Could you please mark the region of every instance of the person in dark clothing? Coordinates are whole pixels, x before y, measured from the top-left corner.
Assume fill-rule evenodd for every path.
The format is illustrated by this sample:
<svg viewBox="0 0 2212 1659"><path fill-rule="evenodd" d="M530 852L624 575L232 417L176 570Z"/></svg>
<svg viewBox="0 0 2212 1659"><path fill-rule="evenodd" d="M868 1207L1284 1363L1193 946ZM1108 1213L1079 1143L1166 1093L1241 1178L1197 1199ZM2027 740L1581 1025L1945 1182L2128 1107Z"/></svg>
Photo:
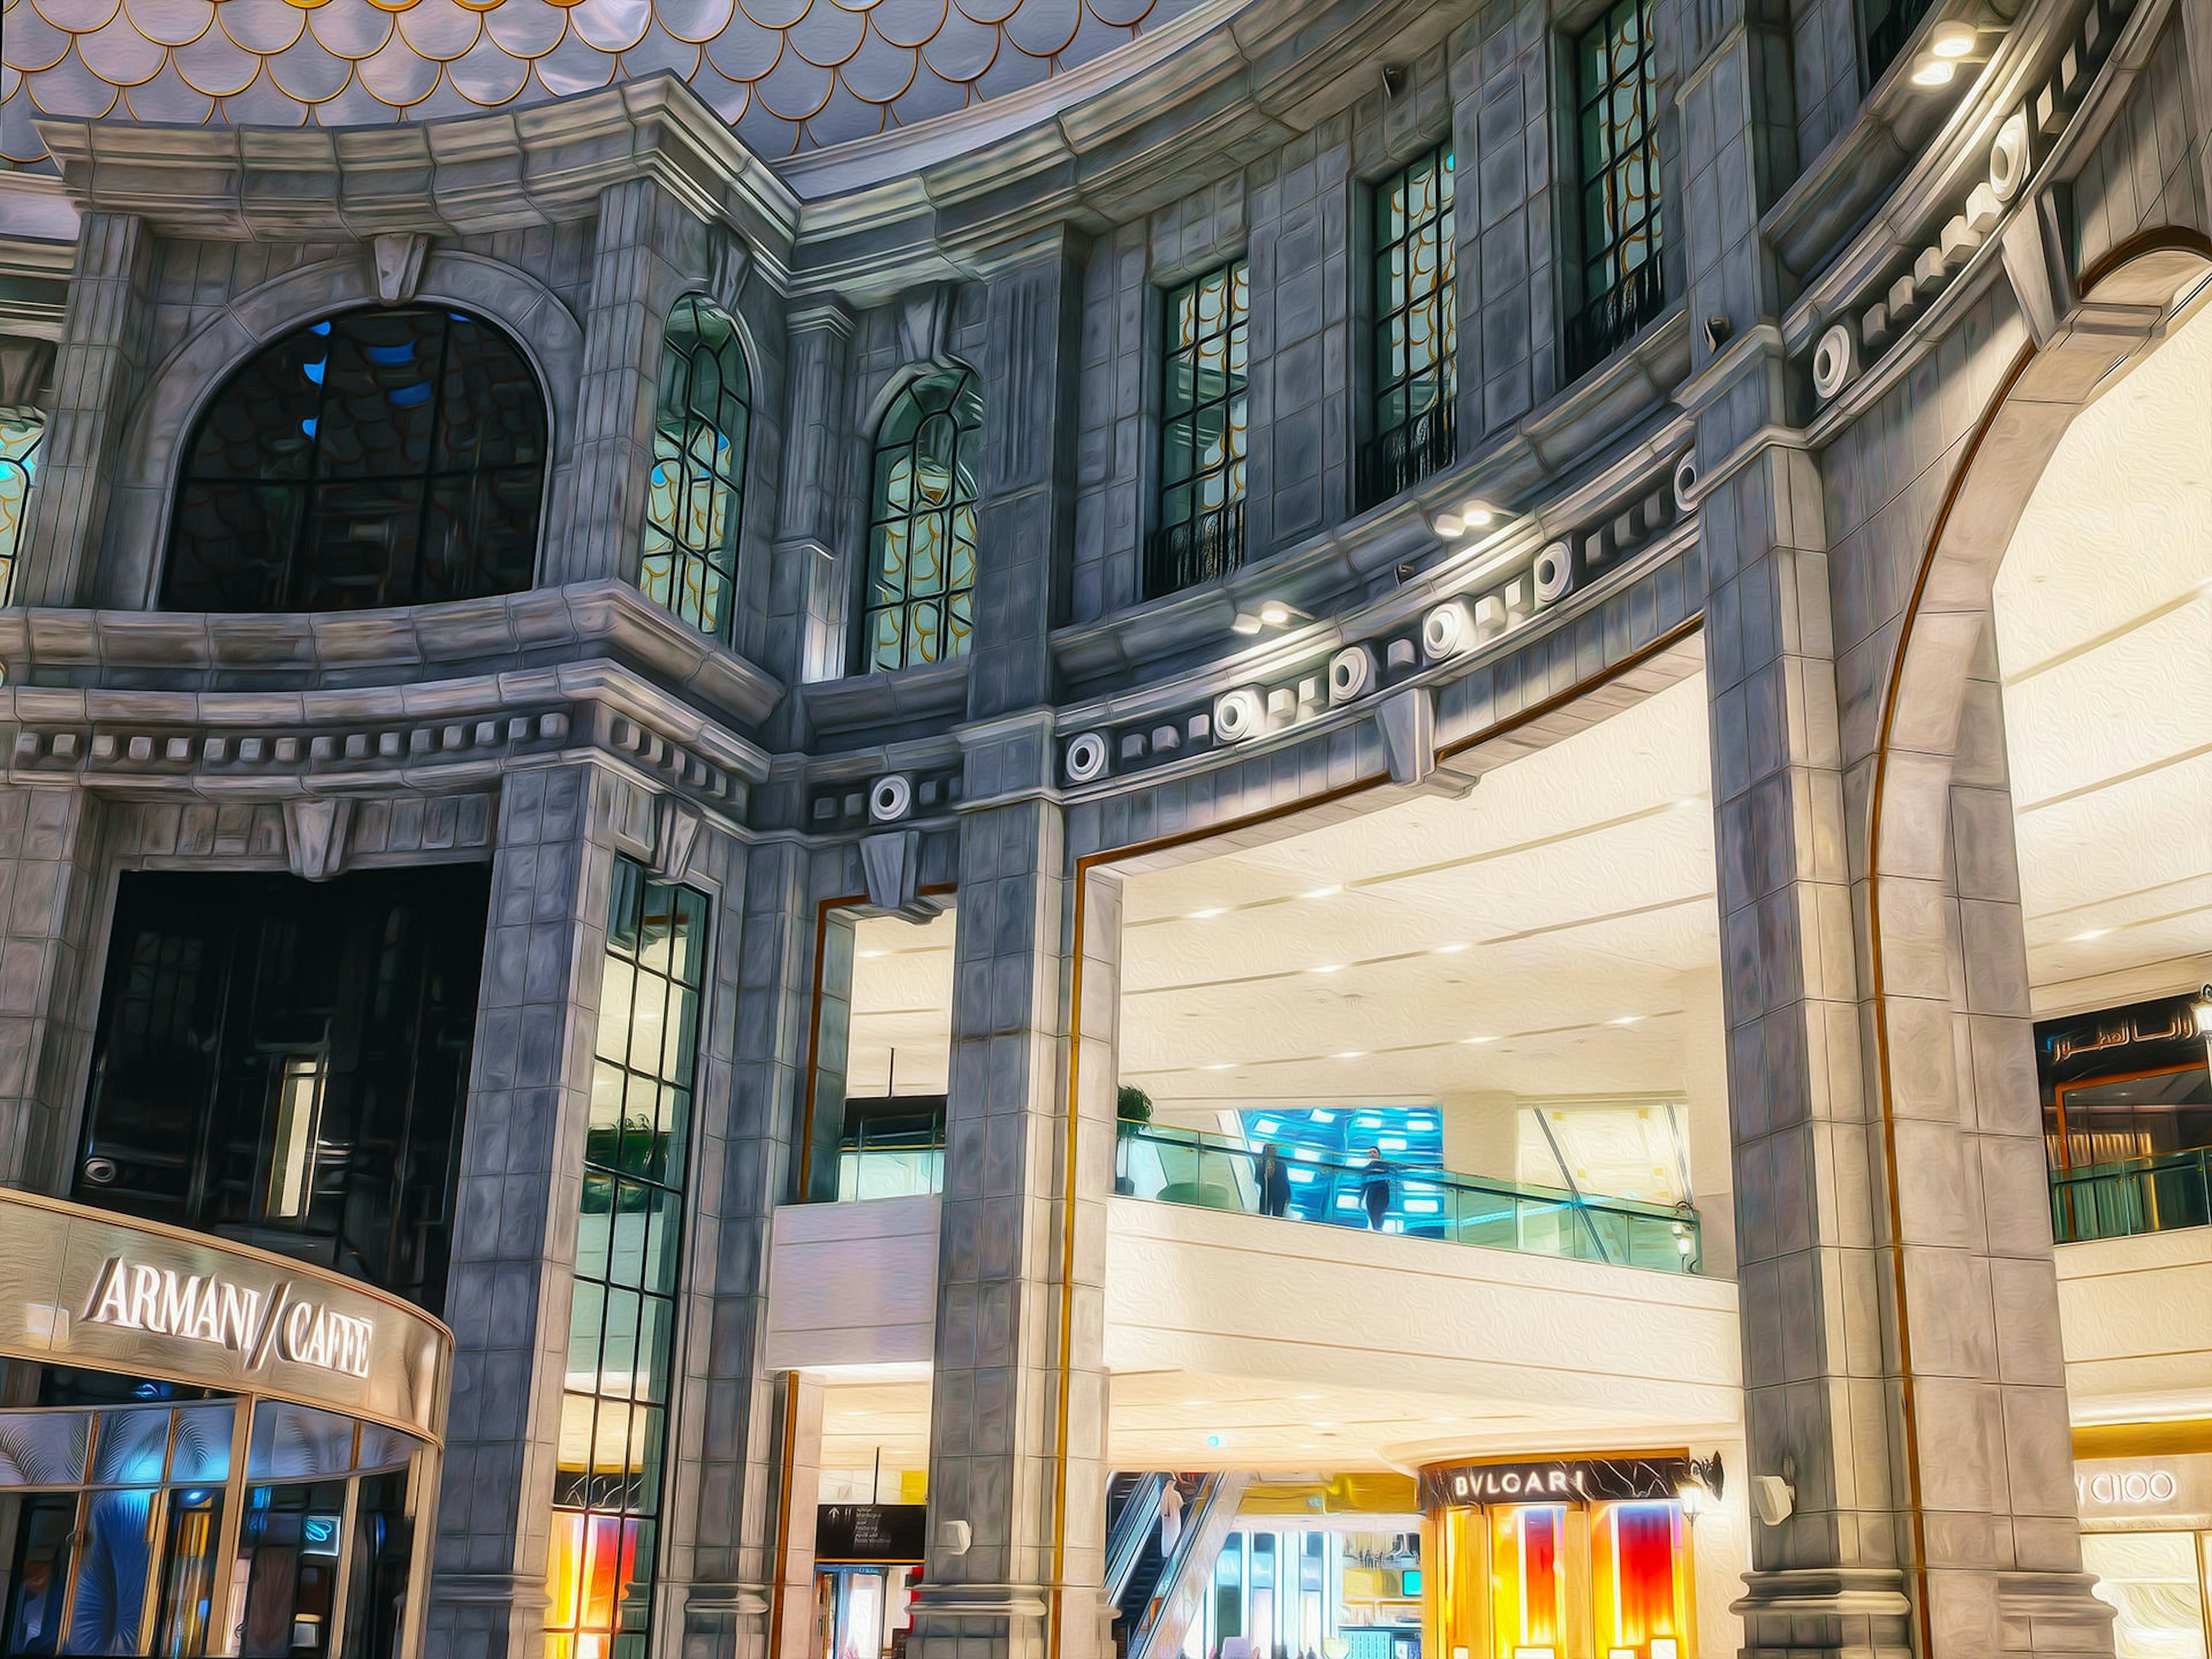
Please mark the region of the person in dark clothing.
<svg viewBox="0 0 2212 1659"><path fill-rule="evenodd" d="M1291 1188L1288 1162L1284 1155L1284 1148L1278 1143L1269 1143L1255 1163L1255 1176L1259 1191L1261 1212L1263 1216L1280 1218L1286 1216Z"/></svg>
<svg viewBox="0 0 2212 1659"><path fill-rule="evenodd" d="M1384 1162L1379 1147L1370 1148L1368 1161L1362 1170L1361 1197L1368 1218L1370 1230L1383 1231L1385 1216L1391 1201L1392 1191L1390 1167Z"/></svg>

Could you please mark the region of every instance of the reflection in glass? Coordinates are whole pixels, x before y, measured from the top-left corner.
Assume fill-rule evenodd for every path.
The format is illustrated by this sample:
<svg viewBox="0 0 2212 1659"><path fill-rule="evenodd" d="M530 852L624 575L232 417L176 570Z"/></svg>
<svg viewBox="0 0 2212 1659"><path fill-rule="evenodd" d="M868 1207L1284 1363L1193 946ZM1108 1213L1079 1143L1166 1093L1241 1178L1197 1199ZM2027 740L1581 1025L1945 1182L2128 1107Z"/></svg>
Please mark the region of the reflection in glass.
<svg viewBox="0 0 2212 1659"><path fill-rule="evenodd" d="M614 870L586 1136L564 1394L558 1436L547 1620L549 1659L605 1659L610 1651L641 1653L648 1620L674 1334L683 1197L707 939L707 899L694 890L650 878L641 864L618 859Z"/></svg>
<svg viewBox="0 0 2212 1659"><path fill-rule="evenodd" d="M1243 556L1243 520L1249 441L1247 397L1250 277L1248 261L1239 259L1197 276L1167 294L1162 414L1161 492L1147 574L1147 595L1154 597L1226 574L1241 564Z"/></svg>
<svg viewBox="0 0 2212 1659"><path fill-rule="evenodd" d="M21 407L0 407L0 605L15 603L15 577L27 525L31 493L46 428L45 417L36 410Z"/></svg>
<svg viewBox="0 0 2212 1659"><path fill-rule="evenodd" d="M734 324L726 313L698 296L687 296L673 307L665 331L639 585L647 598L714 639L728 640L734 612L734 587L748 441L750 378Z"/></svg>
<svg viewBox="0 0 2212 1659"><path fill-rule="evenodd" d="M75 1559L67 1651L77 1655L127 1655L137 1652L145 1613L154 1492L126 1489L98 1492L86 1501L84 1537Z"/></svg>
<svg viewBox="0 0 2212 1659"><path fill-rule="evenodd" d="M267 345L230 377L192 429L178 490L161 601L170 610L259 611L358 609L461 599L514 591L528 585L534 560L547 446L545 402L532 369L511 340L487 323L438 306L357 311L295 331Z"/></svg>
<svg viewBox="0 0 2212 1659"><path fill-rule="evenodd" d="M1665 296L1661 260L1662 238L1650 0L1620 0L1574 44L1574 73L1578 110L1580 296L1568 328L1570 374L1578 374L1608 356L1657 314Z"/></svg>
<svg viewBox="0 0 2212 1659"><path fill-rule="evenodd" d="M1451 404L1455 396L1456 302L1455 281L1454 149L1447 142L1425 153L1375 188L1373 195L1375 322L1373 437L1364 488L1369 503L1388 498L1440 469L1454 459Z"/></svg>
<svg viewBox="0 0 2212 1659"><path fill-rule="evenodd" d="M969 650L977 545L976 500L983 409L979 382L974 373L959 368L927 375L907 387L884 417L876 440L867 574L860 637L863 670L890 670L964 656Z"/></svg>

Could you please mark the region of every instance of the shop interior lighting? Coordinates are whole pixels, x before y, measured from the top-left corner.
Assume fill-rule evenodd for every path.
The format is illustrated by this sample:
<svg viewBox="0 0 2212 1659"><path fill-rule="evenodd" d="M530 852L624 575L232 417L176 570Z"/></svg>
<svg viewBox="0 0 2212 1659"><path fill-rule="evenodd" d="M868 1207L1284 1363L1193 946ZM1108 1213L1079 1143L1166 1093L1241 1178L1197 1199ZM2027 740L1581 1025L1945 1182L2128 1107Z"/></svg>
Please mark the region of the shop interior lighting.
<svg viewBox="0 0 2212 1659"><path fill-rule="evenodd" d="M1189 913L1188 919L1194 921L1205 921L1213 919L1226 913L1224 907L1209 907Z"/></svg>
<svg viewBox="0 0 2212 1659"><path fill-rule="evenodd" d="M1485 1035L1471 1036L1462 1040L1463 1044L1476 1046L1490 1043L1497 1040L1494 1036Z"/></svg>
<svg viewBox="0 0 2212 1659"><path fill-rule="evenodd" d="M1436 947L1433 954L1444 955L1456 954L1466 951L1468 947L1465 942L1452 942Z"/></svg>
<svg viewBox="0 0 2212 1659"><path fill-rule="evenodd" d="M1340 1060L1352 1060L1365 1058L1368 1051L1345 1051L1336 1054L1334 1058Z"/></svg>
<svg viewBox="0 0 2212 1659"><path fill-rule="evenodd" d="M1310 900L1322 900L1339 896L1343 890L1341 884L1333 884L1310 890L1301 896Z"/></svg>
<svg viewBox="0 0 2212 1659"><path fill-rule="evenodd" d="M2072 936L2069 942L2089 942L2106 936L2111 930L2104 928L2089 928Z"/></svg>
<svg viewBox="0 0 2212 1659"><path fill-rule="evenodd" d="M1332 963L1316 966L1309 970L1312 974L1323 975L1334 974L1342 970L1344 964L1339 963Z"/></svg>
<svg viewBox="0 0 2212 1659"><path fill-rule="evenodd" d="M1644 1016L1634 1014L1626 1014L1611 1019L1608 1024L1616 1026L1631 1026L1639 1022Z"/></svg>

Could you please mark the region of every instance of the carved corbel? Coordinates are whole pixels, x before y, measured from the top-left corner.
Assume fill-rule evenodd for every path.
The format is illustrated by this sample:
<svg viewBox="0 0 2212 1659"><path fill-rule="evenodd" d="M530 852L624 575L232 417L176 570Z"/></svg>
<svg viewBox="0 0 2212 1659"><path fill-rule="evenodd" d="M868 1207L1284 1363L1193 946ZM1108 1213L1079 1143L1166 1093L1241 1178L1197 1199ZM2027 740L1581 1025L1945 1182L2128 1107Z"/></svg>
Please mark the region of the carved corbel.
<svg viewBox="0 0 2212 1659"><path fill-rule="evenodd" d="M940 913L942 907L939 900L921 896L917 891L921 859L921 836L919 830L907 830L863 837L860 850L870 904L887 913L916 923L927 922Z"/></svg>
<svg viewBox="0 0 2212 1659"><path fill-rule="evenodd" d="M325 881L344 872L354 804L349 798L285 800L282 812L288 861L293 874L311 881Z"/></svg>
<svg viewBox="0 0 2212 1659"><path fill-rule="evenodd" d="M370 250L373 274L379 297L386 306L412 303L418 289L430 237L422 233L384 233L373 237Z"/></svg>

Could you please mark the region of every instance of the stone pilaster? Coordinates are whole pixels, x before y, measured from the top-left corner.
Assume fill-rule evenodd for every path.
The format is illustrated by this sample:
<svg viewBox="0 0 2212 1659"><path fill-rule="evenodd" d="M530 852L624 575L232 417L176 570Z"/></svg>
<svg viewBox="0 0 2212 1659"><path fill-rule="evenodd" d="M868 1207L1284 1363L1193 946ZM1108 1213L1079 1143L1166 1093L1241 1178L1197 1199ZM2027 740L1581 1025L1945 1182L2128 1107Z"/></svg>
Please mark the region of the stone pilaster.
<svg viewBox="0 0 2212 1659"><path fill-rule="evenodd" d="M100 805L95 799L73 787L12 787L0 792L0 1184L64 1192L70 1185L73 1134L99 997L101 943L94 935L101 890L97 857Z"/></svg>
<svg viewBox="0 0 2212 1659"><path fill-rule="evenodd" d="M434 1659L520 1659L539 1651L548 1599L545 1578L597 1016L615 850L616 794L629 787L595 765L513 774L503 791L446 1307L458 1343L425 1651Z"/></svg>
<svg viewBox="0 0 2212 1659"><path fill-rule="evenodd" d="M826 303L795 311L789 315L784 448L769 608L776 654L763 665L788 680L812 681L842 677L849 654L848 627L852 600L848 562L839 556L845 464L851 437L848 413L854 319L842 307Z"/></svg>
<svg viewBox="0 0 2212 1659"><path fill-rule="evenodd" d="M89 210L83 214L53 378L53 398L31 505L27 549L15 581L16 604L68 606L88 603L104 539L112 486L127 412L143 381L155 237L142 218L128 215Z"/></svg>
<svg viewBox="0 0 2212 1659"><path fill-rule="evenodd" d="M947 1659L978 1651L1039 1656L1054 1639L1065 1659L1091 1659L1099 1641L1106 1394L1103 1359L1105 1200L1112 1182L1111 1048L1119 929L1116 896L1102 883L1085 908L1083 1089L1071 1124L1066 1085L1074 916L1061 811L1054 803L1030 798L974 812L963 823L939 1288L932 1411L932 1552L915 1610L915 1659ZM972 1541L962 1554L946 1549L947 1524L965 1522ZM1076 1136L1071 1192L1068 1134ZM1025 732L1006 748L1036 744Z"/></svg>
<svg viewBox="0 0 2212 1659"><path fill-rule="evenodd" d="M988 342L981 365L985 409L969 713L983 718L1053 701L1055 684L1048 635L1066 608L1065 582L1072 562L1079 368L1086 249L1072 230L1058 227L1041 247L1025 248L1020 262L996 270L986 281Z"/></svg>
<svg viewBox="0 0 2212 1659"><path fill-rule="evenodd" d="M571 520L554 551L551 582L636 578L651 465L660 348L669 308L686 289L681 272L670 262L668 252L683 233L701 234L695 222L652 178L633 178L609 185L600 194L585 329L585 368L578 405Z"/></svg>
<svg viewBox="0 0 2212 1659"><path fill-rule="evenodd" d="M761 845L749 854L743 895L729 892L716 957L735 987L731 1084L722 1103L707 1097L707 1128L719 1135L719 1177L710 1191L705 1159L694 1207L711 1233L711 1249L694 1253L695 1271L711 1276L711 1310L685 1349L686 1393L698 1401L694 1580L684 1627L686 1659L753 1659L768 1649L780 1509L779 1378L763 1370L773 1209L789 1193L798 1114L804 1095L813 945L813 911L805 850L787 842ZM784 1647L786 1659L805 1659L809 1649ZM804 1496L811 1539L811 1486ZM819 1384L812 1407L819 1440Z"/></svg>
<svg viewBox="0 0 2212 1659"><path fill-rule="evenodd" d="M808 1659L820 1650L814 1595L816 1527L819 1495L822 1427L826 1390L822 1382L787 1372L781 1407L785 1420L784 1437L789 1449L788 1484L781 1498L788 1513L778 1548L777 1652L786 1659Z"/></svg>

